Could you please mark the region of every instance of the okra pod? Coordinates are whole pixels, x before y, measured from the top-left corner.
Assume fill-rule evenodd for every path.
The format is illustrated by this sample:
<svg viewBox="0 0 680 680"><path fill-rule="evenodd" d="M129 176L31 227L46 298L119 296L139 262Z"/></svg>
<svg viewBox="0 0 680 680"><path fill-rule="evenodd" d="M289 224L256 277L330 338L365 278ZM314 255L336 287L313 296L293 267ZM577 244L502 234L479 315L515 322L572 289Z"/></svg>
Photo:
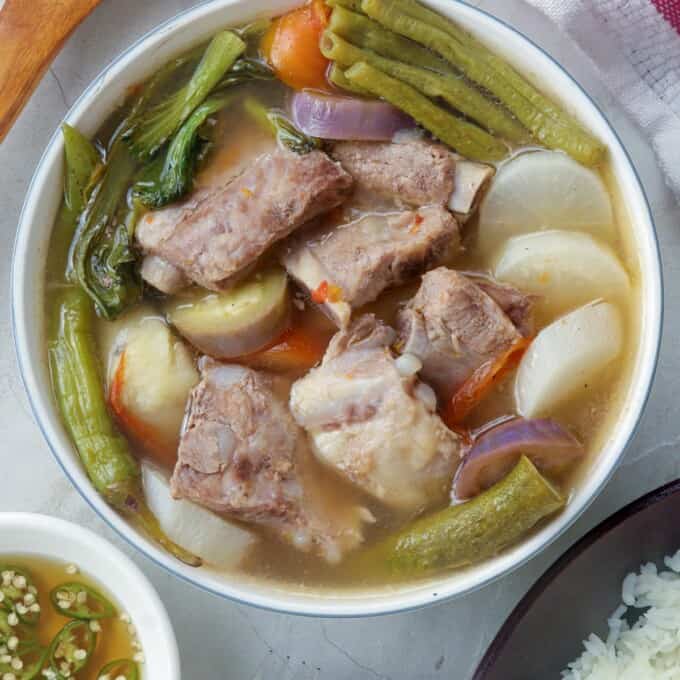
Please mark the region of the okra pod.
<svg viewBox="0 0 680 680"><path fill-rule="evenodd" d="M521 538L542 519L562 508L565 502L562 496L536 469L529 459L523 456L513 470L502 480L470 501L452 506L417 521L404 531L386 539L357 560L363 565L385 566L395 575L416 575L439 569L449 569L464 566L492 556Z"/></svg>

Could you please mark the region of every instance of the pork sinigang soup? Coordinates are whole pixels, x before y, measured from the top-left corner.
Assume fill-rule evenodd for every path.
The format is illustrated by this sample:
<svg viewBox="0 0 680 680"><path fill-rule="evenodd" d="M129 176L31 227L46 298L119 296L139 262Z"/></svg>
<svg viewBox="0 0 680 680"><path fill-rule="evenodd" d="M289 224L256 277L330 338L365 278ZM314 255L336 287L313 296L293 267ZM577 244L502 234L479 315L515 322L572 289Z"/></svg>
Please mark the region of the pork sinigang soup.
<svg viewBox="0 0 680 680"><path fill-rule="evenodd" d="M54 391L69 433L94 486L113 507L179 559L189 564L301 585L347 587L415 579L476 563L521 540L561 511L615 422L630 376L637 340L638 265L626 253L627 225L618 208L604 146L558 105L458 25L411 0L315 0L281 17L221 31L206 43L176 58L137 86L91 141L65 124L65 192L50 247L48 274L49 357Z"/></svg>

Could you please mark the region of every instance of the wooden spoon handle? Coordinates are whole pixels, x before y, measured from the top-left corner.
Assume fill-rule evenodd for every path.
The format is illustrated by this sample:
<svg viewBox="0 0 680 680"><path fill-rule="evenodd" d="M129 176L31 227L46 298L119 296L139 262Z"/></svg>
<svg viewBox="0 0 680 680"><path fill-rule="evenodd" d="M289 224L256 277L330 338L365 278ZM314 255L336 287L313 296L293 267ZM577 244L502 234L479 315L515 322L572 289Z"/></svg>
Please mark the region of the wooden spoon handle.
<svg viewBox="0 0 680 680"><path fill-rule="evenodd" d="M101 0L5 0L4 5L0 2L0 96L0 141L1 143L52 61L68 37Z"/></svg>

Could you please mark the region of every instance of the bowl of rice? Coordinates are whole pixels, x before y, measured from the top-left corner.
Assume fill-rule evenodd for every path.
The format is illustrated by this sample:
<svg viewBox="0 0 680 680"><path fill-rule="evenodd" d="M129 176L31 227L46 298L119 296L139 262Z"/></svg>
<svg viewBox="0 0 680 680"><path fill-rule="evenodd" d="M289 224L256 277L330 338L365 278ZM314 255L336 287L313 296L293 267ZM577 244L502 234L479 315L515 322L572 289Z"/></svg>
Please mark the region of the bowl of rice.
<svg viewBox="0 0 680 680"><path fill-rule="evenodd" d="M663 486L628 505L593 529L554 563L529 591L510 615L491 644L471 680L517 680L559 678L566 680L680 680L680 480Z"/></svg>

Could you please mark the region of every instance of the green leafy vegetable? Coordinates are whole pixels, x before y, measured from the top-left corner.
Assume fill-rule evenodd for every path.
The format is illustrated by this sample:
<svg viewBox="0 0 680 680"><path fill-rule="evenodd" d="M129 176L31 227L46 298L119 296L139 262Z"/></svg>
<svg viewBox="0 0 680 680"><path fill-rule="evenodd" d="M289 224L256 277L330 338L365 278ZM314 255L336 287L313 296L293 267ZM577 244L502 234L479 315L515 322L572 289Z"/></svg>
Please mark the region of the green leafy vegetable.
<svg viewBox="0 0 680 680"><path fill-rule="evenodd" d="M219 83L215 89L217 91L254 80L274 80L275 76L271 68L265 63L259 60L247 57L243 57L238 59Z"/></svg>
<svg viewBox="0 0 680 680"><path fill-rule="evenodd" d="M143 114L130 135L130 143L133 154L139 160L150 160L209 94L220 81L245 49L246 45L233 31L223 31L212 39L189 82L169 97Z"/></svg>
<svg viewBox="0 0 680 680"><path fill-rule="evenodd" d="M254 97L247 97L243 104L245 111L266 131L274 135L279 143L298 154L305 154L317 149L321 148L321 140L306 135L297 129L280 111L269 109L258 99Z"/></svg>
<svg viewBox="0 0 680 680"><path fill-rule="evenodd" d="M131 235L125 222L120 219L121 209L125 211L127 193L136 164L125 144L117 143L112 149L102 178L96 185L79 221L70 254L71 267L79 284L93 300L100 315L109 320L115 318L129 305L138 299L141 291L134 269L135 257L131 247Z"/></svg>
<svg viewBox="0 0 680 680"><path fill-rule="evenodd" d="M228 105L234 98L233 93L210 97L193 112L174 137L162 162L150 170L150 177L139 180L134 186L134 194L146 207L159 208L179 199L191 189L196 162L203 149L203 145L198 139L199 129L209 117Z"/></svg>
<svg viewBox="0 0 680 680"><path fill-rule="evenodd" d="M95 177L95 171L102 168L100 156L93 144L76 128L65 122L62 126L62 132L64 143L65 161L64 202L74 219L79 215L83 208Z"/></svg>

